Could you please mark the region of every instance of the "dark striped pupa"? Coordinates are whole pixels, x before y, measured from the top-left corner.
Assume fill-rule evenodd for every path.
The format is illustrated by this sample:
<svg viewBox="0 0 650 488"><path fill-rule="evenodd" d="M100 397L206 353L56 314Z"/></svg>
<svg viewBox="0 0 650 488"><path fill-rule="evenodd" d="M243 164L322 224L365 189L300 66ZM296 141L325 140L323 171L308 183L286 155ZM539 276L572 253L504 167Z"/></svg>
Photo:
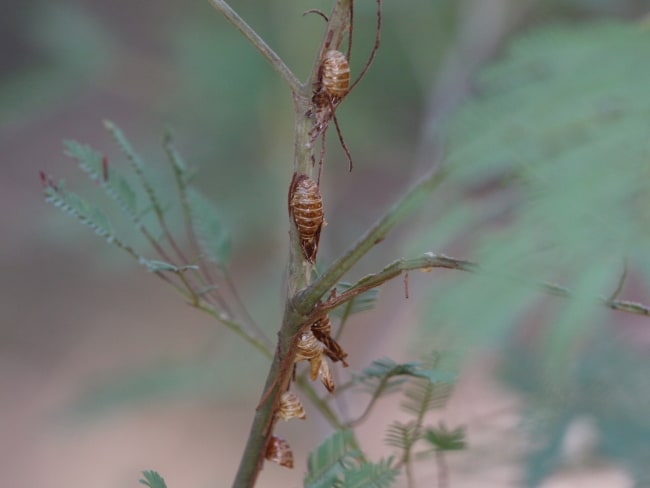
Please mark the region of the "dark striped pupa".
<svg viewBox="0 0 650 488"><path fill-rule="evenodd" d="M305 175L294 175L289 192L289 212L293 219L299 235L300 243L305 259L311 263L314 263L318 249L321 229L324 222L324 214L321 194L317 184L312 179Z"/></svg>
<svg viewBox="0 0 650 488"><path fill-rule="evenodd" d="M273 435L268 442L265 454L265 458L282 466L290 469L293 468L293 454L288 442L281 437L276 435Z"/></svg>
<svg viewBox="0 0 650 488"><path fill-rule="evenodd" d="M333 362L341 361L344 367L349 366L345 360L348 355L339 344L331 335L331 322L328 316L324 316L313 324L311 326L311 330L313 334L324 346L324 352Z"/></svg>

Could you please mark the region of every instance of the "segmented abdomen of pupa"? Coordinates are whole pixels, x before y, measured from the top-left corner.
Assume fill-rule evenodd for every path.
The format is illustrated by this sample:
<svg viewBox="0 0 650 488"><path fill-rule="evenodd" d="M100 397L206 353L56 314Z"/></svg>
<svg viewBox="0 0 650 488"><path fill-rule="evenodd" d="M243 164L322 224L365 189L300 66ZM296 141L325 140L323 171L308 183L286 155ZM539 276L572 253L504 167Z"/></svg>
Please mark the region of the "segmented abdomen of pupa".
<svg viewBox="0 0 650 488"><path fill-rule="evenodd" d="M314 263L316 257L321 230L324 220L324 216L322 198L318 186L312 179L305 175L294 176L290 191L289 209L299 234L300 241L304 256L309 262Z"/></svg>

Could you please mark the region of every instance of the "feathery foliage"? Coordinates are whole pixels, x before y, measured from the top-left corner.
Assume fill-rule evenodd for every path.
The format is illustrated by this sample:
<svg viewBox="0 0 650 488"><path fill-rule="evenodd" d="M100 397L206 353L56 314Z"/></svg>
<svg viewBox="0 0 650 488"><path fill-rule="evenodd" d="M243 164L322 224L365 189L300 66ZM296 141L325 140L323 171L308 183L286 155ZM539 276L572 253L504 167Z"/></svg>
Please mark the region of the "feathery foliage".
<svg viewBox="0 0 650 488"><path fill-rule="evenodd" d="M488 340L497 342L535 306L545 305L544 361L550 377L559 378L578 342L603 316L596 299L609 296L615 288L626 256L630 265L645 259L649 242L647 205L650 186L647 139L649 106L650 66L646 61L650 42L650 30L644 25L610 21L579 25L560 25L530 32L512 44L505 56L483 73L478 81L478 97L467 102L447 126L449 182L460 188L459 200L481 191L481 207L502 208L498 215L486 215L482 225L474 225L465 244L471 249L470 259L481 263L482 274L456 276L435 289L429 308L430 322L466 344ZM538 284L560 282L572 289L571 300L550 300L540 296Z"/></svg>
<svg viewBox="0 0 650 488"><path fill-rule="evenodd" d="M466 445L465 432L465 428L461 426L454 429L450 430L441 422L437 427L427 429L423 437L437 451L452 451L465 449Z"/></svg>
<svg viewBox="0 0 650 488"><path fill-rule="evenodd" d="M388 488L393 484L400 471L399 469L393 467L393 459L389 458L375 463L364 462L354 468L349 469L344 472L344 479L335 483L334 488Z"/></svg>
<svg viewBox="0 0 650 488"><path fill-rule="evenodd" d="M502 208L498 214L484 214L483 223L464 233L474 238L464 241L473 254L467 257L481 263L482 274L456 276L435 289L428 311L430 322L464 346L480 342L503 343L505 335L535 312L539 349L518 355L511 351L509 372L520 379L515 383L547 410L541 429L533 434L538 446L530 455L528 466L528 486L535 486L558 466L563 438L573 419L582 414L593 416L603 439L602 449L621 461L641 484L650 458L641 439L648 431L638 413L632 414L630 425L607 420L627 417L613 399L633 396L632 404L642 404L645 393L639 383L627 383L640 363L628 365L630 369L612 368L630 353L621 348L598 359L612 371L605 375L592 364L595 357L589 348L608 340L604 332L611 315L597 302L613 295L626 266L650 283L650 269L647 263L650 175L648 148L650 65L646 62L650 41L648 24L602 21L577 25L559 25L530 32L511 44L502 58L481 74L477 86L479 96L467 102L446 128L449 146L448 163L451 181L461 189L460 200L481 193L481 207ZM569 300L541 296L538 284L561 282L571 290ZM603 409L602 396L612 398Z"/></svg>
<svg viewBox="0 0 650 488"><path fill-rule="evenodd" d="M94 181L98 183L109 197L116 201L119 206L133 221L137 223L139 219L137 216L137 203L136 194L126 179L117 171L108 162L102 155L91 147L77 142L69 140L64 142L65 150L65 154L77 161L80 168Z"/></svg>
<svg viewBox="0 0 650 488"><path fill-rule="evenodd" d="M91 205L74 193L70 192L66 190L64 181L55 182L41 172L41 179L45 193L46 201L62 211L74 217L83 224L93 229L96 234L106 239L109 244L116 244L121 247L121 241L117 240L115 236L111 225L105 214L99 209Z"/></svg>
<svg viewBox="0 0 650 488"><path fill-rule="evenodd" d="M368 391L378 396L383 392L393 391L397 387L407 381L409 377L414 377L425 378L432 382L440 381L441 382L453 383L455 379L453 375L445 371L423 367L422 363L415 362L405 363L397 363L393 360L389 358L381 358L374 361L359 374L354 376L354 381L366 387Z"/></svg>
<svg viewBox="0 0 650 488"><path fill-rule="evenodd" d="M304 487L309 488L388 488L399 473L399 469L393 467L392 458L381 460L376 464L364 460L360 451L355 447L351 430L336 432L317 447L315 451L310 453L308 463L308 472L304 480Z"/></svg>
<svg viewBox="0 0 650 488"><path fill-rule="evenodd" d="M151 488L168 488L163 478L155 471L142 471L144 478L139 480L140 483Z"/></svg>
<svg viewBox="0 0 650 488"><path fill-rule="evenodd" d="M352 460L362 454L352 445L352 431L344 430L346 431L338 431L321 443L316 450L310 453L308 461L308 471L303 482L306 488L327 488L332 486L348 468L352 466Z"/></svg>
<svg viewBox="0 0 650 488"><path fill-rule="evenodd" d="M195 232L198 237L202 250L209 259L221 266L225 266L230 254L231 246L230 236L225 226L219 217L218 209L206 198L197 190L193 188L189 188L187 194L189 207L191 212Z"/></svg>

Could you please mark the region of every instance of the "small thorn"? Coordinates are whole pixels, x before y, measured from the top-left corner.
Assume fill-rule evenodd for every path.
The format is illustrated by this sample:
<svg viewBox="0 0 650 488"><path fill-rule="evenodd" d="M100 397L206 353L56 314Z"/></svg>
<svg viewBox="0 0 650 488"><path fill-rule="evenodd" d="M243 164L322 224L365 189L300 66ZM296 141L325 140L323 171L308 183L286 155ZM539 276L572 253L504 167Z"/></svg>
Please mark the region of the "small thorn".
<svg viewBox="0 0 650 488"><path fill-rule="evenodd" d="M49 186L48 183L48 178L46 174L42 171L39 171L39 175L42 186L45 188Z"/></svg>
<svg viewBox="0 0 650 488"><path fill-rule="evenodd" d="M302 13L303 17L304 16L311 13L316 14L320 16L327 22L329 22L329 20L327 16L321 11L317 9L310 9Z"/></svg>
<svg viewBox="0 0 650 488"><path fill-rule="evenodd" d="M45 189L50 188L56 191L58 191L58 189L56 185L48 175L43 171L39 171L39 175L42 187Z"/></svg>

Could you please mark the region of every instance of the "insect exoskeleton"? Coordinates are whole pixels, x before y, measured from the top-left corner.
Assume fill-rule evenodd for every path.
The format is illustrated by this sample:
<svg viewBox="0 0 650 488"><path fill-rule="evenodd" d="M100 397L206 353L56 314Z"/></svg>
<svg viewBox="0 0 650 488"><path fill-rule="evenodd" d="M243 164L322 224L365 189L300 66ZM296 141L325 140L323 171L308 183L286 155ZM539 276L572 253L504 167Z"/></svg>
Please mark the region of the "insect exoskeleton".
<svg viewBox="0 0 650 488"><path fill-rule="evenodd" d="M270 439L265 452L265 458L270 461L274 462L284 467L293 468L293 454L288 442L279 436L273 435Z"/></svg>
<svg viewBox="0 0 650 488"><path fill-rule="evenodd" d="M323 345L314 335L310 330L309 332L302 333L296 347L296 354L294 362L298 362L304 360L308 360L310 364L310 377L313 382L318 376L319 371L323 358Z"/></svg>
<svg viewBox="0 0 650 488"><path fill-rule="evenodd" d="M335 387L332 374L326 359L323 359L320 365L319 370L319 374L321 381L330 394L334 391Z"/></svg>
<svg viewBox="0 0 650 488"><path fill-rule="evenodd" d="M348 61L346 57L342 52L335 50L330 50L325 53L321 66L321 83L325 90L333 97L341 98L345 96L348 91L350 79L350 70Z"/></svg>
<svg viewBox="0 0 650 488"><path fill-rule="evenodd" d="M277 413L279 417L286 421L287 421L293 418L306 419L306 414L303 406L298 397L294 393L287 391L282 394L280 401L280 406Z"/></svg>
<svg viewBox="0 0 650 488"><path fill-rule="evenodd" d="M331 335L331 322L328 316L324 316L313 324L311 326L311 330L314 335L324 346L324 352L333 362L341 361L345 368L348 365L345 359L348 355L339 344Z"/></svg>
<svg viewBox="0 0 650 488"><path fill-rule="evenodd" d="M292 216L299 235L301 247L306 260L314 264L317 252L321 229L324 222L324 214L321 194L317 184L307 175L302 174L300 175L294 175L290 189L289 196L289 211Z"/></svg>

